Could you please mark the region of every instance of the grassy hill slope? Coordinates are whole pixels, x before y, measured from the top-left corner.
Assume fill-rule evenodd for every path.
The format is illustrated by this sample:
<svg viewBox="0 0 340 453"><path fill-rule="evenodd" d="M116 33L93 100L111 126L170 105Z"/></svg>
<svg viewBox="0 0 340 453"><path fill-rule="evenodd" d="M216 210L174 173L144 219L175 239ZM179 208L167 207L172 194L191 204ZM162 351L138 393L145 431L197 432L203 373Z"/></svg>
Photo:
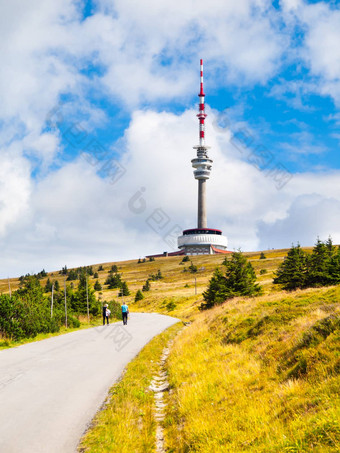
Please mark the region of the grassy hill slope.
<svg viewBox="0 0 340 453"><path fill-rule="evenodd" d="M234 298L215 308L202 312L197 309L203 300L202 295L215 268L223 263L223 256L195 256L190 259L198 268L197 274L189 271L190 262L181 263L182 257L159 258L155 261L137 264L137 260L103 264L103 270L99 272L99 280L103 285L112 264L116 264L132 294L126 298L132 311L154 311L175 316L191 323L175 339L167 365L170 385L164 428L168 452L243 452L325 452L340 451L340 345L340 287L316 288L287 293L272 283L274 273L288 250L265 251L266 259L260 259L260 253L244 253L253 265L264 292L259 298ZM101 436L110 439L110 430L133 429L118 419L113 426L114 415L109 406L104 425L100 427ZM151 282L151 289L140 302L134 302L134 296L151 274L155 274L160 269L164 279ZM150 380L140 375L142 368L137 368L135 378L141 385L137 396L143 406ZM103 301L117 300L117 290L110 290L104 287L97 295ZM91 451L100 451L100 437L94 436ZM117 401L113 390L112 405L118 410L119 404L127 404L126 400ZM0 282L0 292L8 292L8 281L4 280ZM154 436L154 423L149 419L148 436ZM48 278L63 281L64 277L55 272ZM19 286L18 279L11 279L12 290ZM139 417L140 436L144 436L143 423ZM150 355L148 367L159 359ZM114 451L126 451L116 444ZM153 443L148 442L148 452L152 450ZM128 405L135 407L132 398ZM99 264L93 266L94 271L98 270ZM47 277L40 282L45 285ZM141 413L137 405L136 414ZM135 451L144 451L142 447Z"/></svg>
<svg viewBox="0 0 340 453"><path fill-rule="evenodd" d="M105 263L99 263L92 266L94 272L98 272L98 279L104 290L96 292L96 296L103 301L117 300L118 289L109 290L104 283L113 264L117 265L118 271L122 276L123 280L127 281L131 294L126 299L131 307L132 311L157 311L163 313L170 313L185 319L190 318L198 312L197 308L203 300L202 295L215 268L222 263L224 256L217 255L190 257L193 264L198 267L198 272L192 274L189 270L190 262L181 263L183 256L158 258L152 262L139 263L135 260ZM264 287L266 294L278 290L272 286L273 273L286 254L288 250L273 250L265 252L267 259L260 260L260 252L253 252L245 253L252 263L256 271L259 281ZM145 297L142 301L134 304L134 296L137 290L142 288L146 280L151 274L155 274L160 269L164 278L160 280L151 282L151 291L144 293ZM40 280L42 286L44 287L48 278L52 281L58 280L62 291L64 286L64 276L55 271L48 273L47 277ZM0 293L9 293L8 280L4 279L0 281ZM18 289L20 282L18 278L10 278L11 291ZM78 281L67 281L67 285L73 284L75 288ZM93 286L96 279L89 277L90 283ZM260 269L266 269L266 274L260 275ZM102 266L103 270L97 271Z"/></svg>
<svg viewBox="0 0 340 453"><path fill-rule="evenodd" d="M237 298L203 314L175 340L168 366L170 381L173 390L169 397L168 414L165 422L169 451L184 452L190 451L211 452L247 451L260 452L323 452L340 451L340 287L326 289L298 291L291 295L273 294L252 299Z"/></svg>

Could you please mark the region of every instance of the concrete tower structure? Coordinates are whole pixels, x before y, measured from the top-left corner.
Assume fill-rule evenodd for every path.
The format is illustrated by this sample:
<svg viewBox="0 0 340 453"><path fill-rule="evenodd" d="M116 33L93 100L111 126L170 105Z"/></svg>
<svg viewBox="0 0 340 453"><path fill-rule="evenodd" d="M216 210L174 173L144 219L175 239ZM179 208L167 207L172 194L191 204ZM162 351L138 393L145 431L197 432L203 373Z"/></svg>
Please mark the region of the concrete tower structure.
<svg viewBox="0 0 340 453"><path fill-rule="evenodd" d="M205 97L203 85L203 60L200 60L200 83L199 104L199 112L197 116L199 120L199 144L193 148L197 150L197 157L191 160L194 171L194 176L198 181L198 228L207 228L206 199L206 182L209 178L213 161L208 157L207 150L210 148L205 145L205 120L206 116L205 109Z"/></svg>
<svg viewBox="0 0 340 453"><path fill-rule="evenodd" d="M203 61L201 58L200 63L200 80L199 105L199 112L197 116L199 120L199 144L193 148L197 150L197 157L191 160L192 165L194 169L194 176L198 181L198 201L197 228L183 231L183 235L178 238L178 247L186 254L203 254L226 253L227 247L227 238L223 236L221 230L213 229L207 227L206 183L210 176L213 161L209 157L207 152L209 147L205 145L205 119L207 115L205 112L205 98L203 82Z"/></svg>

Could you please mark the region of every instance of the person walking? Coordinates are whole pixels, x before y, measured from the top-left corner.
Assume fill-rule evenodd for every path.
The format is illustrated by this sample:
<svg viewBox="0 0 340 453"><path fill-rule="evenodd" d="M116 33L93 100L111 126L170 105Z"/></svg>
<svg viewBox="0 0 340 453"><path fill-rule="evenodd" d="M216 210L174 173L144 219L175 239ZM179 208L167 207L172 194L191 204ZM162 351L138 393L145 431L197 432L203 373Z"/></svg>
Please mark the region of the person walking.
<svg viewBox="0 0 340 453"><path fill-rule="evenodd" d="M108 304L104 304L103 307L103 325L105 325L105 320L107 321L107 325L109 325L109 316L111 312L110 311L108 308Z"/></svg>
<svg viewBox="0 0 340 453"><path fill-rule="evenodd" d="M123 325L127 325L127 321L129 312L128 305L124 303L121 307L122 311Z"/></svg>

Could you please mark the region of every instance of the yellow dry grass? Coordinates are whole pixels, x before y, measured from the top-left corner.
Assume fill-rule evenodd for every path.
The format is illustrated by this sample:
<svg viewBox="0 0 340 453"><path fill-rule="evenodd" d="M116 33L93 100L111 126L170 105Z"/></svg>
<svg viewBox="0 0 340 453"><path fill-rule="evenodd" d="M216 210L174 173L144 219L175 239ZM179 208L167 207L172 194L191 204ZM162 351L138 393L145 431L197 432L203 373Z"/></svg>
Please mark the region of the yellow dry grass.
<svg viewBox="0 0 340 453"><path fill-rule="evenodd" d="M193 324L176 338L169 361L169 379L173 390L169 398L168 415L165 423L167 444L170 452L309 452L334 452L340 450L340 345L340 288L335 287L319 290L304 290L294 294L278 293L250 299L237 298L200 315ZM317 334L322 326L325 330L322 335ZM329 319L333 324L325 328Z"/></svg>

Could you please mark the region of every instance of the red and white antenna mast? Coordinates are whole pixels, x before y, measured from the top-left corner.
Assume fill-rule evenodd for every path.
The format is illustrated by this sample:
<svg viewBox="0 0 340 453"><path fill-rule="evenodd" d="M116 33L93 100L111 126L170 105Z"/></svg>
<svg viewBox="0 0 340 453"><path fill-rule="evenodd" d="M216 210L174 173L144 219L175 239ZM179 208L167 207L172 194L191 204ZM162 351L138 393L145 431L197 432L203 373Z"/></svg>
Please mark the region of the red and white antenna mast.
<svg viewBox="0 0 340 453"><path fill-rule="evenodd" d="M194 171L194 176L198 181L198 228L202 229L207 228L206 201L206 180L210 178L210 173L213 161L208 157L207 150L210 148L205 145L205 119L207 116L205 112L205 97L203 83L203 61L201 58L200 63L200 91L198 95L199 97L199 112L197 116L199 120L199 145L194 147L197 151L197 157L191 160Z"/></svg>
<svg viewBox="0 0 340 453"><path fill-rule="evenodd" d="M198 94L199 98L199 113L197 116L199 119L199 140L200 146L204 146L205 142L205 119L207 115L205 113L205 97L203 85L203 61L201 58L200 63L200 93Z"/></svg>

